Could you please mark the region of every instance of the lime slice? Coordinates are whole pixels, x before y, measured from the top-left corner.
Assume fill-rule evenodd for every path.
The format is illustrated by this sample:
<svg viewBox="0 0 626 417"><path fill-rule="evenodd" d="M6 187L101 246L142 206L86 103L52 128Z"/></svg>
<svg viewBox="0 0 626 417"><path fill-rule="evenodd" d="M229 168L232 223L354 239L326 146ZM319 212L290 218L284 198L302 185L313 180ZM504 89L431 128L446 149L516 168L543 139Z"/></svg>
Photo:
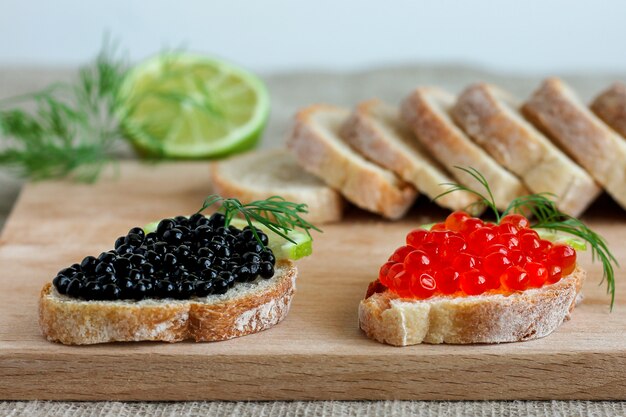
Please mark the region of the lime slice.
<svg viewBox="0 0 626 417"><path fill-rule="evenodd" d="M266 124L269 113L269 97L263 82L252 74L240 68L216 59L183 53L158 55L140 64L130 71L120 87L118 98L118 114L124 132L140 152L153 156L180 158L198 158L223 156L252 148L257 142Z"/></svg>
<svg viewBox="0 0 626 417"><path fill-rule="evenodd" d="M259 223L253 222L256 227L264 232L268 237L269 242L268 246L272 251L277 259L287 259L296 260L308 256L312 254L312 238L305 233L293 230L286 235L296 243L291 242L270 230L265 226ZM154 232L159 224L159 220L145 225L143 229L147 233ZM230 224L241 229L248 225L247 221L240 219L233 219Z"/></svg>

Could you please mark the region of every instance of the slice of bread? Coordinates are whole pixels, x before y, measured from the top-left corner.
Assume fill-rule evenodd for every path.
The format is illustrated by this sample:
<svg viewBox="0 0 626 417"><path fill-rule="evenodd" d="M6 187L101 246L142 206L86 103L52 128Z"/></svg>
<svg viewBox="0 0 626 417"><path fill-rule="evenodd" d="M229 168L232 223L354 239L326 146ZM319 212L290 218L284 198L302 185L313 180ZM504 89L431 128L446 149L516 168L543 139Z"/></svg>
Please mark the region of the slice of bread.
<svg viewBox="0 0 626 417"><path fill-rule="evenodd" d="M288 138L287 145L303 168L324 180L330 186L340 191L346 199L363 209L380 214L391 219L401 218L417 198L417 192L414 187L398 178L391 172L367 160L352 149L340 136L340 128L350 115L348 110L334 106L321 104L310 106L298 112L295 117L295 122Z"/></svg>
<svg viewBox="0 0 626 417"><path fill-rule="evenodd" d="M558 207L565 213L576 216L583 212L602 190L589 175L561 151L547 138L522 117L518 110L520 105L510 94L494 86L482 83L469 86L459 97L451 113L456 122L501 165L520 177L529 189L535 193L549 192L556 196Z"/></svg>
<svg viewBox="0 0 626 417"><path fill-rule="evenodd" d="M225 294L187 300L158 299L107 301L86 301L59 294L51 283L47 283L42 290L39 301L39 322L42 333L48 340L71 345L80 345L124 341L155 341L176 342L188 339L199 341L218 341L246 335L267 329L284 319L288 312L295 289L297 269L290 261L279 261L276 265L274 277L268 280L261 279L248 283L239 283Z"/></svg>
<svg viewBox="0 0 626 417"><path fill-rule="evenodd" d="M558 145L592 175L595 179L622 207L626 208L626 141L608 127L586 107L569 87L558 78L551 78L546 80L524 105L522 109L526 117L544 132Z"/></svg>
<svg viewBox="0 0 626 417"><path fill-rule="evenodd" d="M289 201L307 204L309 212L305 217L310 222L316 224L339 221L342 217L344 201L340 193L329 187L321 180L301 168L291 153L285 149L275 149L273 150L255 151L213 163L211 167L212 184L215 192L224 197L234 197L245 203L252 201L265 199L278 195Z"/></svg>
<svg viewBox="0 0 626 417"><path fill-rule="evenodd" d="M503 343L530 340L546 336L553 332L569 315L579 298L579 293L586 274L583 269L577 268L573 273L554 284L505 295L497 293L461 297L447 296L437 296L424 300L403 299L381 286L384 291L378 292L371 284L366 298L359 303L359 327L371 338L383 343L399 346L404 346L422 343L439 344Z"/></svg>
<svg viewBox="0 0 626 417"><path fill-rule="evenodd" d="M378 99L374 99L358 104L342 128L342 137L355 149L367 158L385 168L396 173L399 177L415 186L419 191L432 199L445 191L450 187L442 184L454 182L452 178L439 163L429 156L407 127L400 119L398 109ZM473 194L465 192L456 192L443 196L435 202L441 206L455 210L465 209L478 199Z"/></svg>
<svg viewBox="0 0 626 417"><path fill-rule="evenodd" d="M590 106L593 112L608 125L624 137L626 137L626 85L620 82L615 83L597 97Z"/></svg>
<svg viewBox="0 0 626 417"><path fill-rule="evenodd" d="M502 167L481 148L477 145L458 127L454 123L449 114L455 100L454 96L440 89L433 87L422 87L414 90L403 102L401 108L401 116L404 121L411 129L426 149L462 184L480 192L485 192L482 186L470 175L452 167L475 168L486 178L492 191L497 207L502 210L506 208L511 201L517 197L528 194L528 190L517 177Z"/></svg>

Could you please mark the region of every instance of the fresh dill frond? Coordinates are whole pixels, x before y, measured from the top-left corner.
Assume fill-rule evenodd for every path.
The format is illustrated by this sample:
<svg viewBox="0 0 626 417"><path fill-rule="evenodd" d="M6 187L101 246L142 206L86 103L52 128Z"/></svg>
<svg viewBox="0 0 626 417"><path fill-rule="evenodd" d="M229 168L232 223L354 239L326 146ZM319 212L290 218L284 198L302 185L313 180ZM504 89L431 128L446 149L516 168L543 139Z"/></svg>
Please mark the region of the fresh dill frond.
<svg viewBox="0 0 626 417"><path fill-rule="evenodd" d="M198 212L199 213L214 205L219 203L220 206L217 211L223 213L225 217L225 224L229 225L232 220L237 217L243 218L251 228L256 239L263 246L254 226L253 222L257 222L288 241L295 244L296 242L287 235L290 230L302 229L309 237L311 229L320 232L321 230L300 216L309 212L307 205L288 201L279 196L273 196L267 199L254 201L245 204L235 198L225 198L218 195L210 195L205 200L202 206Z"/></svg>
<svg viewBox="0 0 626 417"><path fill-rule="evenodd" d="M477 169L471 167L467 168L458 166L454 166L454 168L462 171L471 176L482 185L486 192L487 196L469 187L459 183L444 183L440 185L449 186L450 188L437 196L432 200L435 201L444 196L457 191L464 191L475 195L480 199L468 207L468 209L478 205L489 207L494 214L498 223L500 219L500 215L498 210L491 190L487 180Z"/></svg>
<svg viewBox="0 0 626 417"><path fill-rule="evenodd" d="M526 214L530 213L533 217L538 218L558 211L555 201L556 197L553 193L543 192L544 193L531 194L518 197L512 200L502 214L502 216L511 213Z"/></svg>
<svg viewBox="0 0 626 417"><path fill-rule="evenodd" d="M519 197L513 200L503 214L518 213L525 209L531 212L534 219L531 228L541 228L566 233L584 240L591 247L592 261L599 259L603 267L603 276L600 284L606 281L607 287L607 293L611 295L611 310L615 300L615 279L614 266L619 266L618 262L609 249L605 239L587 226L580 220L561 212L556 205L553 194L547 193L540 193Z"/></svg>
<svg viewBox="0 0 626 417"><path fill-rule="evenodd" d="M500 214L495 204L494 198L488 183L484 176L475 168L454 167L472 176L485 188L487 195L463 185L455 183L443 183L451 188L437 196L434 200L455 191L466 191L479 197L479 202L490 208L495 214L497 223L508 214L514 213L530 215L531 219L531 227L536 229L540 228L568 234L583 240L591 247L592 261L598 260L602 263L603 273L601 284L606 281L607 292L611 297L611 311L615 301L615 274L614 267L619 267L617 260L609 249L605 239L586 225L580 220L566 214L559 210L555 201L556 196L551 193L544 193L532 194L518 197L511 201L505 210Z"/></svg>
<svg viewBox="0 0 626 417"><path fill-rule="evenodd" d="M93 64L80 69L78 80L72 84L55 84L40 91L0 100L0 166L5 166L23 176L36 180L59 178L71 176L80 181L93 182L104 166L113 160L112 153L115 144L121 137L115 117L117 93L126 71L125 61L115 57L115 51L106 43Z"/></svg>

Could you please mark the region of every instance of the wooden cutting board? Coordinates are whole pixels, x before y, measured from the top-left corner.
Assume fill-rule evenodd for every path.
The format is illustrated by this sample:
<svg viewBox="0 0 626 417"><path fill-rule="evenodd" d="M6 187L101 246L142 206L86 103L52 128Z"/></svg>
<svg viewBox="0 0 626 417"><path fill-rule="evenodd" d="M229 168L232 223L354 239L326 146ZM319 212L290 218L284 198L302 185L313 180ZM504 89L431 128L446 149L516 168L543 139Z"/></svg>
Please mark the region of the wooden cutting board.
<svg viewBox="0 0 626 417"><path fill-rule="evenodd" d="M465 400L501 399L626 399L626 291L622 284L624 271L618 271L618 294L614 311L610 314L604 285L598 286L602 270L583 254L582 263L589 271L584 303L574 311L573 318L550 336L541 340L501 345L389 347L367 339L357 328L357 305L380 266L413 226L441 219L446 213L422 201L407 219L391 223L357 210L348 211L345 223L324 226L324 233L315 236L315 255L299 262L298 291L288 317L278 326L258 334L218 343L134 343L73 347L47 342L39 333L37 321L37 300L40 288L63 266L110 248L115 238L131 227L161 218L194 212L211 189L206 163L181 163L162 165L123 164L120 174L90 186L57 181L26 185L2 234L0 244L0 399L101 400L184 400L436 399ZM626 214L606 197L589 210L585 220L606 236L619 261L626 265Z"/></svg>

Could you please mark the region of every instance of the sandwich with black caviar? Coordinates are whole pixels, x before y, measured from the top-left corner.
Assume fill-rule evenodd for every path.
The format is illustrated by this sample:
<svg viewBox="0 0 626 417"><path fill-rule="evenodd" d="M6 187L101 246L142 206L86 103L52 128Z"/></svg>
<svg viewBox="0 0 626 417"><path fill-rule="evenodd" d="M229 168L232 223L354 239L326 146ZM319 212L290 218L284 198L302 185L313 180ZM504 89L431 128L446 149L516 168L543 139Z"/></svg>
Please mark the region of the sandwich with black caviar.
<svg viewBox="0 0 626 417"><path fill-rule="evenodd" d="M219 341L262 331L286 318L294 294L297 270L293 260L309 255L312 251L311 230L319 230L300 216L307 212L306 205L289 202L278 196L245 204L215 195L208 197L199 211L188 217L180 216L159 221L144 227L135 227L116 240L113 248L96 256L87 256L81 261L59 271L51 282L44 285L39 300L39 322L42 333L48 340L73 345L92 344L121 341L156 341L175 342L189 339L197 341ZM218 211L209 216L204 216L203 211L216 204L220 204Z"/></svg>

